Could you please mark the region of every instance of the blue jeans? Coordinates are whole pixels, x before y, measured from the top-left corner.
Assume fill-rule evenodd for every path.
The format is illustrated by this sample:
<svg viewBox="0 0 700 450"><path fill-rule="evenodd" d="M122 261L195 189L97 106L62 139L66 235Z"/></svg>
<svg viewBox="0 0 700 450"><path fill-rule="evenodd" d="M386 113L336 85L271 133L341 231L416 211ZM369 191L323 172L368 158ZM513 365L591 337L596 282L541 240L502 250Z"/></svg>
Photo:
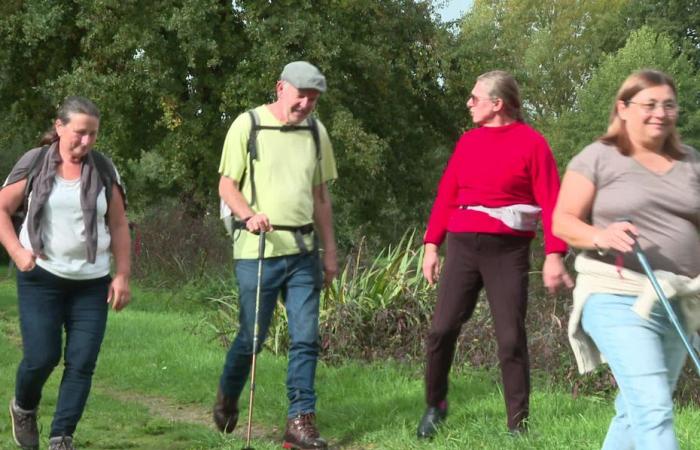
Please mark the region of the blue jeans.
<svg viewBox="0 0 700 450"><path fill-rule="evenodd" d="M649 319L642 318L631 309L636 297L607 294L594 294L589 297L584 306L582 321L583 330L588 333L607 360L619 387L619 392L615 401L616 416L612 419L602 450L673 450L679 448L673 427L673 408L672 395L687 355L684 345L660 302L656 304ZM673 306L679 316L678 307Z"/></svg>
<svg viewBox="0 0 700 450"><path fill-rule="evenodd" d="M64 352L64 371L60 385L56 409L51 427L51 437L65 435L71 437L84 410L91 386L92 377L105 331L108 308L106 301L111 280L110 276L89 280L69 280L54 275L37 266L31 272L17 272L17 286L20 324L23 346L23 358L17 370L15 393L17 405L24 409L32 410L38 407L44 384L60 360L62 351L62 332L65 328L66 340Z"/></svg>
<svg viewBox="0 0 700 450"><path fill-rule="evenodd" d="M315 373L320 346L318 328L321 280L318 259L315 252L264 259L263 261L257 353L261 351L272 318L278 295L282 296L287 314L290 339L290 346L288 355L287 394L289 401L288 418L315 411L316 397L314 387ZM223 393L230 398L239 398L249 374L253 351L253 337L258 263L258 259L243 259L235 262L235 271L238 283L240 307L239 317L240 329L227 354L220 385Z"/></svg>

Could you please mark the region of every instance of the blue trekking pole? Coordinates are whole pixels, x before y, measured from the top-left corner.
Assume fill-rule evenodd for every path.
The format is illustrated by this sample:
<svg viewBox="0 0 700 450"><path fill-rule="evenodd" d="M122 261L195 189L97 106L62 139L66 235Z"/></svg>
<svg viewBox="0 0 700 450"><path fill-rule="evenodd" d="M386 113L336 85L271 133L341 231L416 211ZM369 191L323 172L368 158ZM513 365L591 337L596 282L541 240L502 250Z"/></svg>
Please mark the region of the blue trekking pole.
<svg viewBox="0 0 700 450"><path fill-rule="evenodd" d="M662 289L648 262L647 258L636 239L633 245L633 250L645 273L652 285L658 297L665 309L670 320L678 333L692 360L699 375L700 373L700 359L690 343L683 328L668 299Z"/></svg>
<svg viewBox="0 0 700 450"><path fill-rule="evenodd" d="M261 294L262 277L265 246L265 231L259 231L259 247L258 258L257 281L255 303L255 312L253 338L253 351L251 367L250 388L248 419L246 437L246 446L241 450L254 450L250 446L255 388L256 358L258 347L259 321L259 314Z"/></svg>

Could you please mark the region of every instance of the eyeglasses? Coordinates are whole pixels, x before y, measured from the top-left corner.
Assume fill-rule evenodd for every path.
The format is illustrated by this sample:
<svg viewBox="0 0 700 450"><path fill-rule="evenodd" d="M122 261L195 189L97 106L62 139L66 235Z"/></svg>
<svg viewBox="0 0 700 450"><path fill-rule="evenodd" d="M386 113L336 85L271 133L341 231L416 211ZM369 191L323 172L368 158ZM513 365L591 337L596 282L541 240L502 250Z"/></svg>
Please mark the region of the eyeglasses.
<svg viewBox="0 0 700 450"><path fill-rule="evenodd" d="M678 114L679 110L679 105L674 101L666 101L662 102L652 101L642 103L628 100L625 104L635 104L640 106L642 110L646 113L653 113L659 106L665 114L670 116L674 116Z"/></svg>
<svg viewBox="0 0 700 450"><path fill-rule="evenodd" d="M497 98L489 97L483 97L483 98L475 96L476 95L470 94L468 101L470 101L475 104L479 102L480 101L485 101L489 100L493 102L494 102L498 99Z"/></svg>

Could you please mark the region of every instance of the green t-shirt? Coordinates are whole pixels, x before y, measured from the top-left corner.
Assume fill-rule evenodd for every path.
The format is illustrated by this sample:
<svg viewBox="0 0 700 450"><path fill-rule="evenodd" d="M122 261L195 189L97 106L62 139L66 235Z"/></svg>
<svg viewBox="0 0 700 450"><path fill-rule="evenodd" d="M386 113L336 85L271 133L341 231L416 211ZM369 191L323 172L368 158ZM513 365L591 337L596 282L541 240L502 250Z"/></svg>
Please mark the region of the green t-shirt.
<svg viewBox="0 0 700 450"><path fill-rule="evenodd" d="M256 203L251 206L254 211L266 214L273 225L299 226L313 223L313 187L338 177L331 143L325 128L317 119L322 159L317 160L315 143L311 131L306 129L290 131L270 130L258 130L257 135L258 158L253 162L255 169ZM247 145L251 127L250 117L247 112L238 116L229 129L224 144L219 170L220 174L240 183L245 171L242 193L250 204L251 198L250 168L245 169L249 163ZM275 231L266 235L265 258L295 254L301 252L291 231ZM234 233L234 258L239 259L254 259L258 257L258 236L245 231L239 232ZM255 108L261 125L279 127L284 125L273 116L266 105ZM313 243L310 235L305 236L307 248L312 248ZM308 119L299 125L308 125Z"/></svg>

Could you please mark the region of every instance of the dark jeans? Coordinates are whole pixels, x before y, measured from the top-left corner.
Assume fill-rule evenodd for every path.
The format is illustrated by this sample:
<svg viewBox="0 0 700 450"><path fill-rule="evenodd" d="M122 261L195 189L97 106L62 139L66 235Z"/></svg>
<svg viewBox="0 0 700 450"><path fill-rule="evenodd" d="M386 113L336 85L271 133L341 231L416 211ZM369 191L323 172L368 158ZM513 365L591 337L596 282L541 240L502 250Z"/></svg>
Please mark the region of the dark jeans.
<svg viewBox="0 0 700 450"><path fill-rule="evenodd" d="M446 262L440 280L437 304L427 342L426 399L429 406L438 406L447 396L449 371L453 360L456 342L462 326L472 315L481 289L485 288L495 327L509 428L517 427L528 416L530 387L529 364L525 326L528 284L530 238L502 235L474 233L448 233Z"/></svg>
<svg viewBox="0 0 700 450"><path fill-rule="evenodd" d="M60 360L62 351L62 330L67 334L64 352L64 371L60 385L56 409L51 428L51 436L72 435L83 412L90 390L92 377L105 331L108 308L106 301L111 280L110 276L89 280L69 280L54 275L37 266L31 272L17 272L17 285L20 323L23 345L23 358L17 370L15 394L18 407L31 410L38 407L44 384Z"/></svg>
<svg viewBox="0 0 700 450"><path fill-rule="evenodd" d="M270 258L263 260L263 268L257 351L261 351L275 307L277 298L281 294L287 315L290 343L288 355L287 394L289 402L288 417L315 411L316 397L314 387L315 373L319 351L318 319L321 281L317 253L309 253ZM240 329L227 354L220 385L223 393L232 398L239 398L250 372L253 348L258 259L244 259L236 261L235 270L239 288L240 311L239 315Z"/></svg>

